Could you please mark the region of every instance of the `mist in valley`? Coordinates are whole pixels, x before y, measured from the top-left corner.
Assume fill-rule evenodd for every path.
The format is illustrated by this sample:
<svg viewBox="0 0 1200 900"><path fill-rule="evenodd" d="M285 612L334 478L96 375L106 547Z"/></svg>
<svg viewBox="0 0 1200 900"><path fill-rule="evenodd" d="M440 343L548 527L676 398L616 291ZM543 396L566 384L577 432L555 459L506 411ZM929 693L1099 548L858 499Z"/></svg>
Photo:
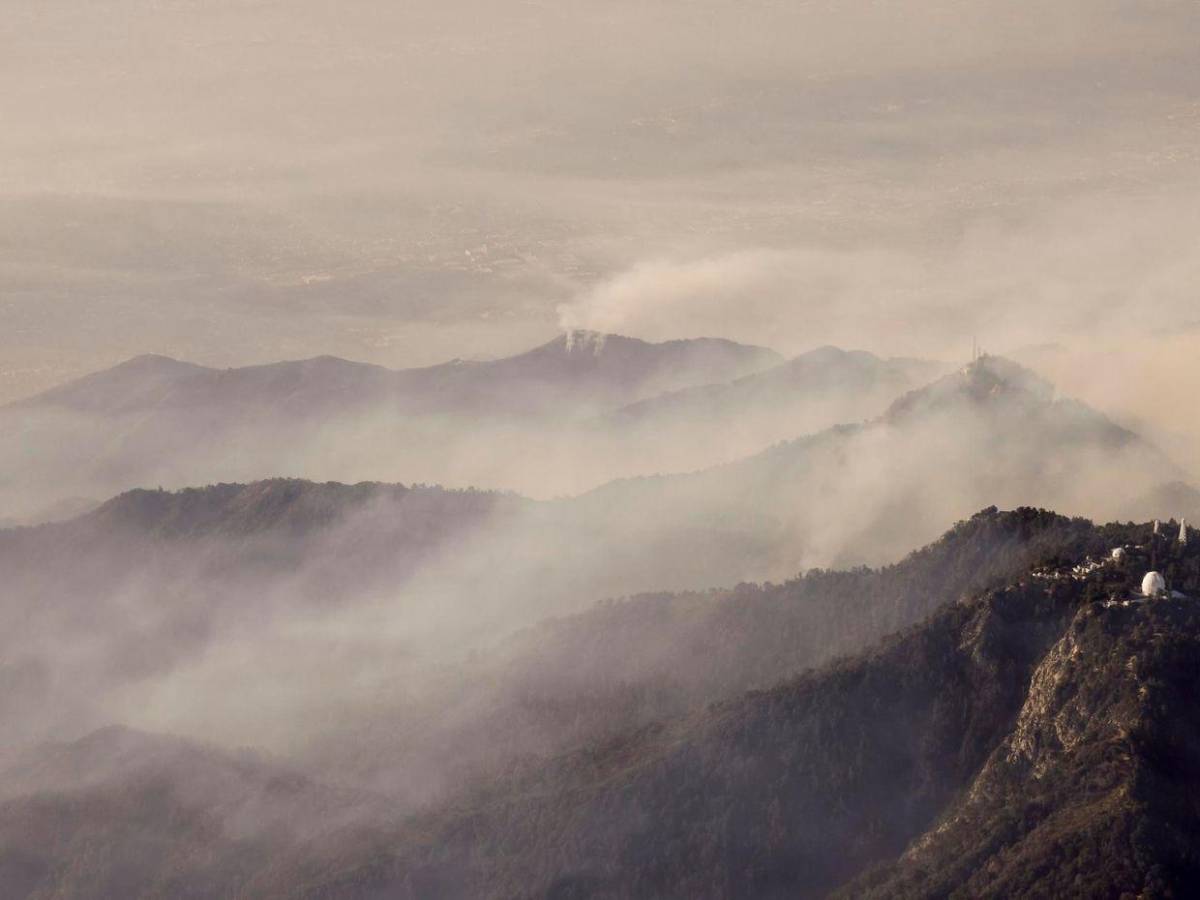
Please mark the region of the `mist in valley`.
<svg viewBox="0 0 1200 900"><path fill-rule="evenodd" d="M1181 519L1200 523L1200 312L1200 75L1193 61L1200 16L1189 2L839 4L362 2L56 0L6 8L0 161L0 824L0 895L17 897L314 896L651 896L824 896L837 889L925 897L904 860L945 851L977 809L924 839L977 778L1007 779L1022 735L1049 705L1022 706L1075 647L1134 646L1112 622L1152 564L1183 594L1200 589L1200 570ZM1171 680L1162 643L1136 651ZM1186 612L1153 626L1186 640Z"/></svg>

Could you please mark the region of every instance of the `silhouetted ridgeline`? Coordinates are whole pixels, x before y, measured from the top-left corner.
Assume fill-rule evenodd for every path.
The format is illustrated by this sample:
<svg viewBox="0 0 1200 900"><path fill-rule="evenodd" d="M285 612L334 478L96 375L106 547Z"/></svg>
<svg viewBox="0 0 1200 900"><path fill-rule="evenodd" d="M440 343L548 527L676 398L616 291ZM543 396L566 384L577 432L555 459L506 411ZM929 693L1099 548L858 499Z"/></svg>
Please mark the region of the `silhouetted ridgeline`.
<svg viewBox="0 0 1200 900"><path fill-rule="evenodd" d="M397 370L326 356L230 369L212 369L159 356L143 356L65 384L8 408L13 409L55 408L107 413L136 411L146 413L218 411L229 417L250 411L257 413L327 414L331 409L383 405L406 411L564 412L632 402L646 396L691 385L730 380L784 362L774 351L721 339L694 339L650 343L633 338L589 332L570 332L529 351L499 360L477 361L456 360L429 367Z"/></svg>
<svg viewBox="0 0 1200 900"><path fill-rule="evenodd" d="M259 537L296 538L329 530L353 516L369 513L377 527L410 535L447 530L456 520L521 506L527 501L508 493L371 482L348 485L335 482L319 483L298 479L275 478L248 484L220 484L174 491L137 489L119 495L78 518L66 522L0 531L0 546L31 543L64 544L71 541L140 538L200 539L210 537Z"/></svg>
<svg viewBox="0 0 1200 900"><path fill-rule="evenodd" d="M224 484L203 488L186 488L176 492L137 490L118 496L83 518L82 527L140 533L160 537L246 536L260 534L298 536L334 527L352 514L375 513L374 523L385 530L389 525L407 535L451 530L456 520L520 505L523 501L511 494L473 490L450 490L434 486L369 483L350 485L333 482L319 484L297 479L274 479L248 484Z"/></svg>
<svg viewBox="0 0 1200 900"><path fill-rule="evenodd" d="M251 481L287 472L323 479L393 480L415 471L442 483L521 488L547 495L589 488L614 476L680 463L693 467L755 451L775 439L876 413L933 367L913 361L882 361L868 354L818 353L787 364L773 351L714 338L650 343L617 335L573 331L519 355L491 361L455 361L419 369L393 370L327 356L221 370L145 355L0 409L0 466L22 469L22 479L0 483L0 504L12 520L45 521L44 511L70 496L108 496L135 486L159 483L174 487L212 480ZM701 385L728 386L748 401L694 407L681 419L665 410L643 435L598 418L621 406ZM761 381L741 381L763 371L787 370Z"/></svg>

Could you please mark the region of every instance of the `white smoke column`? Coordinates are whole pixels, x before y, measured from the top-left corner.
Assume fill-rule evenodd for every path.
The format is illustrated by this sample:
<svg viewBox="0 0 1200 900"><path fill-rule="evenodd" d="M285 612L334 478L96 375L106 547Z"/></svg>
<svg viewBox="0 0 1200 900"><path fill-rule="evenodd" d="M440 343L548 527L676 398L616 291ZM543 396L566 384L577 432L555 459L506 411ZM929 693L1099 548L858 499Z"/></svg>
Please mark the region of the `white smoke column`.
<svg viewBox="0 0 1200 900"><path fill-rule="evenodd" d="M642 262L604 282L574 300L559 305L557 309L560 326L569 332L577 330L677 337L705 335L715 327L714 318L725 318L730 305L739 299L765 293L776 294L778 284L794 260L793 254L764 250L749 250L684 262L660 259Z"/></svg>

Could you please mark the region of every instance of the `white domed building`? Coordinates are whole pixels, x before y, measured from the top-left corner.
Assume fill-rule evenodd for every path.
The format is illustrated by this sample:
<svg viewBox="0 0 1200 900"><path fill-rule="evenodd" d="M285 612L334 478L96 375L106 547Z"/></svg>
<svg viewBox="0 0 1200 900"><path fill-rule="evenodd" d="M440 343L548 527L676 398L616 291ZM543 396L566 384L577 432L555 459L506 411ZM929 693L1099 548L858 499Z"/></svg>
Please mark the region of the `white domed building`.
<svg viewBox="0 0 1200 900"><path fill-rule="evenodd" d="M1143 578L1141 591L1143 596L1149 598L1155 598L1167 596L1167 587L1165 579L1162 574L1156 571L1149 571Z"/></svg>

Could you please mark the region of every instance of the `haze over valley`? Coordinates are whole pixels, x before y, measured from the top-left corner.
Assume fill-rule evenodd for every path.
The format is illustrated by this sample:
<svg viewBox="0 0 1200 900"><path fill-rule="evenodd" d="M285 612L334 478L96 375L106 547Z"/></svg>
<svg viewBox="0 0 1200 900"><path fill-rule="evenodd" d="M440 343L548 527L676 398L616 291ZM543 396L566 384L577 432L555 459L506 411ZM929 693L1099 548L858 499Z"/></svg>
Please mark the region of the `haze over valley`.
<svg viewBox="0 0 1200 900"><path fill-rule="evenodd" d="M1200 67L1200 8L1185 0L843 2L384 0L49 0L3 4L0 154L0 896L3 900L710 898L1183 898L1200 880L1200 416Z"/></svg>

